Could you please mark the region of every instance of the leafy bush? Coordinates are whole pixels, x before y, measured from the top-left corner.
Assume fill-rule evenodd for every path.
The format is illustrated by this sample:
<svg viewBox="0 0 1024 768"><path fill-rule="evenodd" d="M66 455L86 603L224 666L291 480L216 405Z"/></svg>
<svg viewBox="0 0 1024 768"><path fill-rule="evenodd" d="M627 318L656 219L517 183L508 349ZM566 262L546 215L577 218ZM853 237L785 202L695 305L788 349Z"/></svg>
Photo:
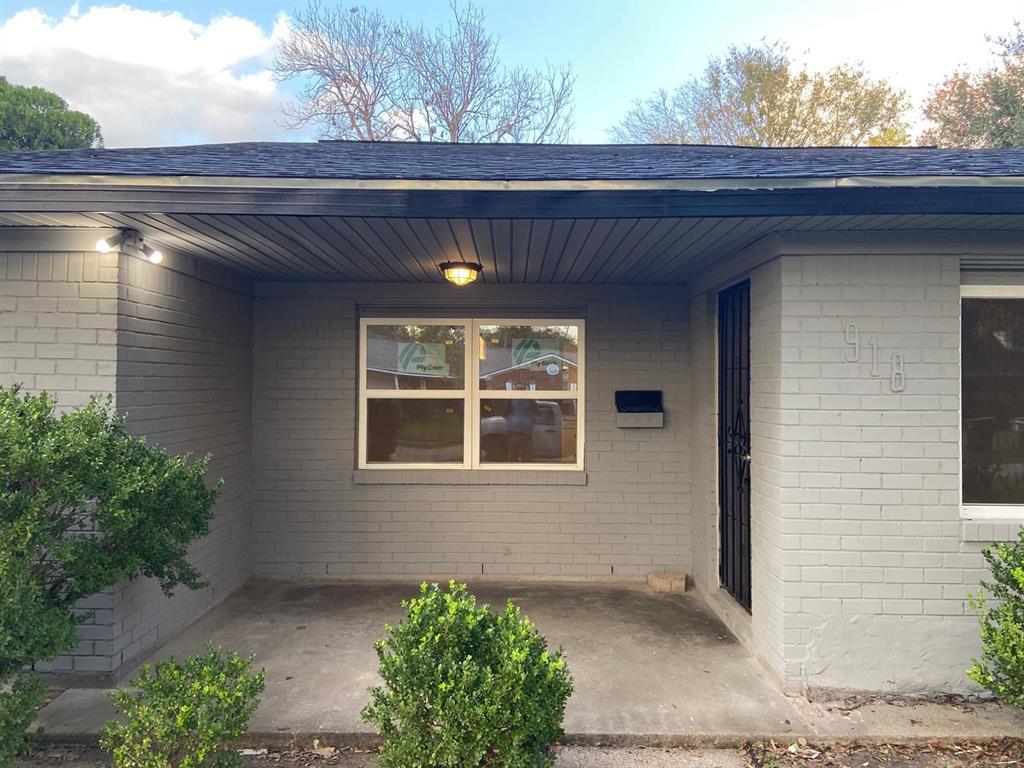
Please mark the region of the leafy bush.
<svg viewBox="0 0 1024 768"><path fill-rule="evenodd" d="M74 606L77 600L139 575L155 577L167 594L180 584L192 589L203 585L199 572L185 560L189 543L207 533L217 491L205 486L206 460L190 463L188 457L172 457L125 431L123 418L111 410L109 399L96 398L80 409L57 415L54 401L48 394L24 395L18 387L0 389L0 732L18 742L40 699L26 694L37 687L15 679L22 669L76 647ZM13 748L0 748L0 767Z"/></svg>
<svg viewBox="0 0 1024 768"><path fill-rule="evenodd" d="M372 701L362 712L364 720L375 723L384 738L379 759L385 768L474 768L485 765L506 768L530 768L553 765L551 746L562 734L561 723L573 684L560 650L550 653L545 639L511 601L502 613L495 614L468 593L466 585L450 582L446 593L436 585L422 584L419 597L402 603L406 617L397 627L387 626L389 636L376 643L383 686L370 689Z"/></svg>
<svg viewBox="0 0 1024 768"><path fill-rule="evenodd" d="M46 689L41 680L26 676L14 677L9 685L9 689L0 694L0 765L6 765L27 751L28 745L25 734L44 698Z"/></svg>
<svg viewBox="0 0 1024 768"><path fill-rule="evenodd" d="M227 742L242 736L264 689L266 673L250 674L253 657L243 658L231 651L225 659L219 650L209 646L206 653L188 658L182 665L172 659L161 662L154 667L146 664L130 684L139 692L123 688L109 695L122 713L125 722L112 721L105 727L100 740L101 747L112 753L114 768L232 768L241 764L241 757L237 751L228 747Z"/></svg>
<svg viewBox="0 0 1024 768"><path fill-rule="evenodd" d="M982 590L970 597L971 607L978 612L982 644L981 659L975 661L967 673L969 677L1001 699L1018 707L1024 707L1024 527L1017 542L1000 543L983 551L992 574L992 582L982 582ZM995 599L994 604L986 598L985 590Z"/></svg>

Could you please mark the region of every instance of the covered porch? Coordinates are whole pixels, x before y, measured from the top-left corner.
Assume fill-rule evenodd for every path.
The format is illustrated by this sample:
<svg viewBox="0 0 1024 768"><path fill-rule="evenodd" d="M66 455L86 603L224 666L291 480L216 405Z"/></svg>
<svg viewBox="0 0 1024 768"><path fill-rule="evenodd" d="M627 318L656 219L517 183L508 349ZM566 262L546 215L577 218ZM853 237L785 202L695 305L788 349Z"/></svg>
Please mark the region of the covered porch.
<svg viewBox="0 0 1024 768"><path fill-rule="evenodd" d="M801 730L806 722L793 702L772 686L746 651L695 594L654 593L641 585L564 583L475 583L470 588L480 601L498 607L513 599L554 647L564 646L576 689L570 700L565 728L576 740L602 742L608 737L664 739L699 738L709 734L739 739L745 734L777 735ZM202 651L208 642L255 655L255 664L267 669L266 693L250 727L251 739L307 743L318 735L324 743L372 743L374 732L358 715L368 700L367 688L378 683L374 641L384 635L384 624L401 620L400 601L418 593L416 582L289 582L255 579L145 659L180 658ZM115 713L99 689L72 689L50 705L40 718L50 739L92 733Z"/></svg>
<svg viewBox="0 0 1024 768"><path fill-rule="evenodd" d="M797 739L874 741L1016 737L1024 719L1017 710L978 702L964 707L922 702L911 706L865 701L862 706L815 704L781 694L758 664L696 594L655 593L640 585L618 584L472 582L471 589L480 601L496 606L513 599L553 646L562 646L576 685L566 712L564 743L583 745L734 747L760 740L791 743ZM368 699L367 688L379 682L373 642L384 634L384 623L401 620L400 600L417 594L415 582L286 582L255 579L148 657L149 662L201 652L209 642L255 655L255 664L267 670L266 691L244 742L260 747L301 745L374 746L377 734L358 717ZM65 691L39 717L49 741L89 741L115 713L101 688L78 688Z"/></svg>
<svg viewBox="0 0 1024 768"><path fill-rule="evenodd" d="M345 674L372 674L372 640L396 610L400 588L368 586L384 580L485 579L484 598L501 599L493 580L516 582L505 594L546 598L524 608L551 638L578 654L579 708L569 716L579 729L703 727L701 711L678 712L679 695L699 699L730 692L715 718L750 715L753 731L770 733L778 690L962 691L978 631L962 597L979 582L983 533L962 526L959 499L959 305L962 280L1018 279L1024 235L1023 195L1009 159L916 150L759 150L689 147L423 147L324 143L315 145L248 145L11 156L0 170L0 304L10 327L0 380L48 390L67 406L109 393L133 430L175 453L212 454L211 476L225 479L211 534L191 554L210 585L166 599L155 585L139 579L88 601L80 648L53 665L54 673L114 680L159 648L184 650L214 635L229 645L265 634L269 666L313 668L291 653L303 636L359 631ZM577 327L576 367L587 388L557 392L576 437L544 452L565 458L564 466L482 467L481 426L465 427L461 465L437 467L407 438L398 467L370 466L365 325L461 327L466 360L474 359L482 325ZM720 303L725 288L747 285L733 362L750 381L729 404L748 424L733 535L723 538L723 426ZM660 391L665 417L656 427L624 426L617 417L616 392ZM478 370L467 364L463 395L430 394L470 424L483 424ZM639 586L650 571L684 572L696 591L679 597L651 597ZM444 282L439 266L450 261L480 263L480 280L462 288ZM349 677L330 688L355 692L345 711L352 724L367 678ZM95 242L129 232L164 256L155 264L133 236L98 254ZM278 701L315 683L282 673ZM847 329L863 329L865 357L851 360ZM282 621L271 625L258 591L273 594ZM632 644L645 662L620 668L615 660ZM407 372L377 366L394 381ZM315 626L304 612L332 617ZM882 358L868 362L872 337Z"/></svg>

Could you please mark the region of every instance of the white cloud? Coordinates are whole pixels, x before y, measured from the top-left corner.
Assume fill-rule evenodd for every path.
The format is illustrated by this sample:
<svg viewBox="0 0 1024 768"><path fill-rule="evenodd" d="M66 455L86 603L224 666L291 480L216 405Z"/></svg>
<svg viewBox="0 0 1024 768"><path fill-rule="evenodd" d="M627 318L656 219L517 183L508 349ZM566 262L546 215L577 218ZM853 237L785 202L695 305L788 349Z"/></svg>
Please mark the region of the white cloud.
<svg viewBox="0 0 1024 768"><path fill-rule="evenodd" d="M107 147L299 138L281 128L279 105L285 97L268 69L277 39L288 29L282 16L268 33L250 19L224 14L205 25L189 20L179 13L142 10L127 5L90 7L83 13L76 2L65 17L56 20L35 9L18 12L0 26L0 70L12 83L41 86L60 94L74 108L90 113L100 123Z"/></svg>

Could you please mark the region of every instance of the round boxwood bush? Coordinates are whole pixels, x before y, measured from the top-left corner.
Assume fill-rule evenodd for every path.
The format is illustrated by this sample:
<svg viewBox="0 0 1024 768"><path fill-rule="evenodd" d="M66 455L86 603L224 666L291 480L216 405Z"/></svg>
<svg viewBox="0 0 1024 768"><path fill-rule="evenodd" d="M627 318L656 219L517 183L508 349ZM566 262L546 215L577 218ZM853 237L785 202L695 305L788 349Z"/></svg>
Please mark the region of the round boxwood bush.
<svg viewBox="0 0 1024 768"><path fill-rule="evenodd" d="M210 644L205 653L189 657L182 664L170 659L143 667L131 682L132 688L121 688L108 695L121 712L121 719L108 722L101 735L100 746L111 753L114 768L242 768L243 758L230 742L243 736L265 688L265 672L251 673L253 657L243 658L232 650L225 655Z"/></svg>
<svg viewBox="0 0 1024 768"><path fill-rule="evenodd" d="M500 614L493 612L470 595L465 584L449 583L447 592L436 585L423 584L418 598L402 602L406 618L397 626L387 626L388 636L376 643L382 686L370 689L372 701L363 711L363 719L376 724L383 738L379 761L387 768L473 768L498 765L503 768L534 768L554 764L552 745L561 735L565 704L572 691L572 681L560 649L550 653L545 639L511 601Z"/></svg>
<svg viewBox="0 0 1024 768"><path fill-rule="evenodd" d="M975 661L967 673L970 678L1002 700L1018 707L1024 707L1024 527L1019 532L1017 542L999 543L984 549L983 553L992 574L992 581L982 581L982 590L971 596L970 605L978 612L982 645L981 657Z"/></svg>

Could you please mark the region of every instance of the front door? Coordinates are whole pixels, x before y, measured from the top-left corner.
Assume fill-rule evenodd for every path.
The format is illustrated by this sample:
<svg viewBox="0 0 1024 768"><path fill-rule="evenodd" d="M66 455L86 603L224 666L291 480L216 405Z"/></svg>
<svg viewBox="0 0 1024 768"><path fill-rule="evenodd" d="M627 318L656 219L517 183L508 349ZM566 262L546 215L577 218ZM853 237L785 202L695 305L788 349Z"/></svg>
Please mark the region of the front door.
<svg viewBox="0 0 1024 768"><path fill-rule="evenodd" d="M720 580L723 587L747 610L751 609L750 462L750 283L743 282L719 294L718 319L719 357L718 364L719 388L719 422L718 427L719 457L720 553Z"/></svg>

